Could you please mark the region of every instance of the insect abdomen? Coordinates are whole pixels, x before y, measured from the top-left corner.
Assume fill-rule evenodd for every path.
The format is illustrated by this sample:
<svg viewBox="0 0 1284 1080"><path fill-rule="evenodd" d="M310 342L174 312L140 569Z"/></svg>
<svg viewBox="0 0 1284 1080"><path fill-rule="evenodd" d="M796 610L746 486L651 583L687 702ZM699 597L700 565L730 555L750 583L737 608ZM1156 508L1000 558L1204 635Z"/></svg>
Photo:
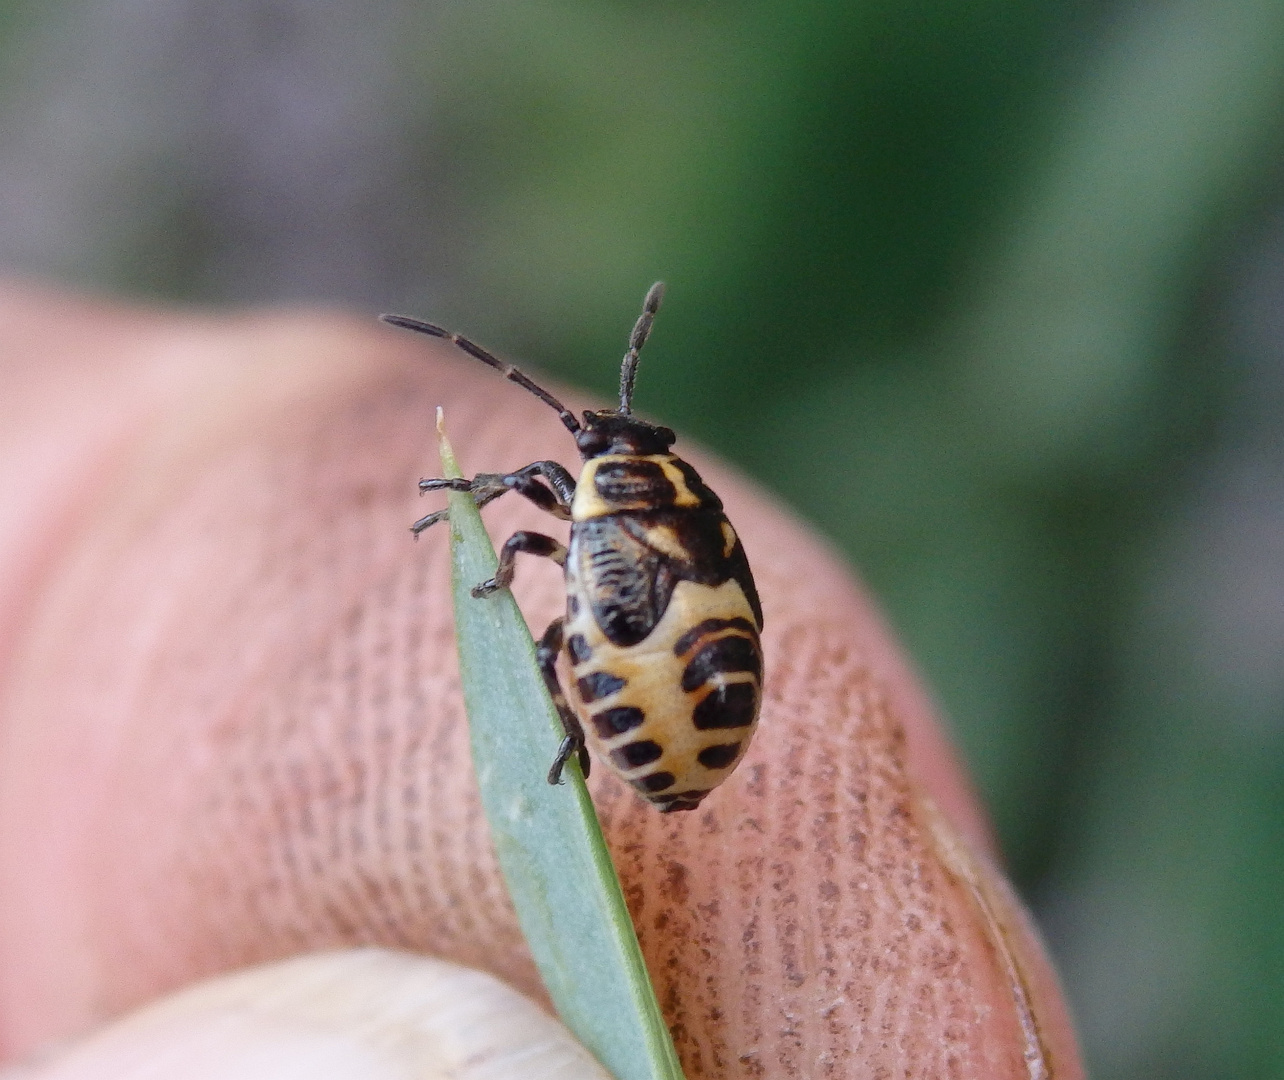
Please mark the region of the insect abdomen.
<svg viewBox="0 0 1284 1080"><path fill-rule="evenodd" d="M754 612L739 583L732 578L714 586L683 579L677 583L662 617L644 641L624 646L611 642L595 621L582 585L568 576L567 652L572 664L571 695L598 756L662 811L694 809L705 795L725 779L742 757L756 726L761 699L762 655Z"/></svg>

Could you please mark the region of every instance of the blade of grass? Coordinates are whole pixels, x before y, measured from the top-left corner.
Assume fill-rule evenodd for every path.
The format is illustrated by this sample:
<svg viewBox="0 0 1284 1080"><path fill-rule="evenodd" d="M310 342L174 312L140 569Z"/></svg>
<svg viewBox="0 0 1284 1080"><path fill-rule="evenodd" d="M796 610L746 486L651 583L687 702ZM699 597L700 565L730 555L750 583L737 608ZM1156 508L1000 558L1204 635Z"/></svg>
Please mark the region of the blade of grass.
<svg viewBox="0 0 1284 1080"><path fill-rule="evenodd" d="M676 1053L653 992L621 890L577 762L567 763L564 786L549 786L545 777L562 737L561 725L537 667L532 636L508 589L481 600L471 597L470 588L493 575L498 560L470 493L449 493L453 599L462 684L481 796L505 880L538 969L564 1023L618 1080L683 1080ZM461 476L437 411L443 476Z"/></svg>

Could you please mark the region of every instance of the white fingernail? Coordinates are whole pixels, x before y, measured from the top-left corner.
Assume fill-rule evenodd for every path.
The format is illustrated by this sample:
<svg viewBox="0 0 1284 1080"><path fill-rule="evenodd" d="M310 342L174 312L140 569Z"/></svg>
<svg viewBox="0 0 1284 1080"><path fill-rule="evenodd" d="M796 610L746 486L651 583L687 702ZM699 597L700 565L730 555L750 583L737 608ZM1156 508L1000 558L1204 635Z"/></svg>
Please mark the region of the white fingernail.
<svg viewBox="0 0 1284 1080"><path fill-rule="evenodd" d="M356 1080L541 1080L611 1080L608 1074L564 1028L532 1002L489 975L430 958L373 949L311 955L215 978L174 994L110 1025L45 1063L14 1074L24 1080Z"/></svg>

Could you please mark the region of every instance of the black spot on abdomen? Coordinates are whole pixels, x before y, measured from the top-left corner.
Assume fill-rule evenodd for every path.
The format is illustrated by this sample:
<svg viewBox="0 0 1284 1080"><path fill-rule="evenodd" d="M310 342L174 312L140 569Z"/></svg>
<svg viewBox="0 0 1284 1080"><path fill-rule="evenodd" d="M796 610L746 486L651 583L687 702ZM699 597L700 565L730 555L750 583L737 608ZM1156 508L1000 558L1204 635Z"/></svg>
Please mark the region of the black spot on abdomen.
<svg viewBox="0 0 1284 1080"><path fill-rule="evenodd" d="M567 641L567 650L573 662L577 664L582 663L592 657L593 652L583 635L577 633L570 636Z"/></svg>
<svg viewBox="0 0 1284 1080"><path fill-rule="evenodd" d="M590 717L600 738L607 739L620 735L637 727L644 723L645 715L641 709L629 706L606 709Z"/></svg>
<svg viewBox="0 0 1284 1080"><path fill-rule="evenodd" d="M761 656L756 642L749 638L738 636L729 636L713 640L701 648L684 670L681 685L684 691L691 692L712 679L716 674L737 673L750 673L757 677L761 676Z"/></svg>
<svg viewBox="0 0 1284 1080"><path fill-rule="evenodd" d="M756 635L756 628L747 620L740 617L730 619L712 618L704 620L678 638L673 647L674 655L681 656L688 652L703 636L725 629L733 629Z"/></svg>
<svg viewBox="0 0 1284 1080"><path fill-rule="evenodd" d="M757 704L757 690L753 683L744 682L731 684L713 690L693 709L693 723L697 729L703 730L745 727L752 725L756 716Z"/></svg>
<svg viewBox="0 0 1284 1080"><path fill-rule="evenodd" d="M697 755L698 762L705 767L711 769L717 769L724 768L736 758L741 746L740 742L720 744L707 747Z"/></svg>
<svg viewBox="0 0 1284 1080"><path fill-rule="evenodd" d="M703 798L708 794L708 790L691 790L674 793L666 792L650 797L652 801L662 813L685 810L695 810Z"/></svg>
<svg viewBox="0 0 1284 1080"><path fill-rule="evenodd" d="M648 740L641 740L624 746L610 752L610 757L615 764L622 769L630 769L651 763L663 755L663 751L659 744Z"/></svg>
<svg viewBox="0 0 1284 1080"><path fill-rule="evenodd" d="M582 700L587 703L606 697L622 689L626 684L626 680L606 672L595 672L580 678L577 682L577 687Z"/></svg>

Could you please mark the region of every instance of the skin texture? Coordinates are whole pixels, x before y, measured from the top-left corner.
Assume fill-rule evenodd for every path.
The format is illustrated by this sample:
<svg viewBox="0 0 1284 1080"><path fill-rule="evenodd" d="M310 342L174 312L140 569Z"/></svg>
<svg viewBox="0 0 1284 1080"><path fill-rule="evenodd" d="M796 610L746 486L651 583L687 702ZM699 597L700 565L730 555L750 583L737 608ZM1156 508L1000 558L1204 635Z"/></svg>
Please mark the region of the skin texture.
<svg viewBox="0 0 1284 1080"><path fill-rule="evenodd" d="M136 310L13 284L0 289L0 476L6 496L0 512L0 1061L21 1059L205 976L319 949L375 944L431 954L491 972L538 1001L545 1000L500 882L470 769L451 630L445 529L411 540L407 526L430 507L414 497L417 478L437 474L431 420L439 403L465 470L501 472L543 457L578 465L572 444L549 408L449 347L337 314L288 312L221 317ZM654 982L689 1077L1081 1077L1071 1027L1044 953L993 863L989 832L924 693L869 601L833 553L763 494L680 439L677 448L723 498L754 568L765 611L765 702L758 734L738 770L694 812L660 816L601 767L591 782ZM525 558L513 590L537 633L561 607L560 571ZM564 536L562 526L512 494L485 511L494 539L526 527ZM597 404L568 393L573 408Z"/></svg>

